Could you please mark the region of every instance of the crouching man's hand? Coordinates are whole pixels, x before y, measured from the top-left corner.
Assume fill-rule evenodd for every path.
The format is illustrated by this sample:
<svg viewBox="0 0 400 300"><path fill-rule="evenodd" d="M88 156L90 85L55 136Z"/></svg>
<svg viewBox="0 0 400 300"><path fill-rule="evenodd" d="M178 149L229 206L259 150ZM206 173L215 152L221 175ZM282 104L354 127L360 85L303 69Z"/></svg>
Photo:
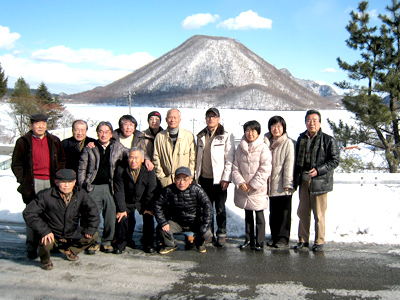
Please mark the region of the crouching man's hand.
<svg viewBox="0 0 400 300"><path fill-rule="evenodd" d="M47 234L46 236L42 237L41 242L44 245L50 244L54 242L54 234L52 233Z"/></svg>

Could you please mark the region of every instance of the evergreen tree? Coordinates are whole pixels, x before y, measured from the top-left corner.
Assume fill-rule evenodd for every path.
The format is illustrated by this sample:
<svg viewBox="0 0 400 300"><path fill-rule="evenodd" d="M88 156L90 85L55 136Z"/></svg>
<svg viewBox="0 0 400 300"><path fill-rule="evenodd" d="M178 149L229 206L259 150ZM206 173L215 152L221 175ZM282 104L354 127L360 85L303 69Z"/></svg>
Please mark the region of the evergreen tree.
<svg viewBox="0 0 400 300"><path fill-rule="evenodd" d="M355 126L350 126L340 121L338 125L328 120L336 138L342 141L346 138L348 142L364 143L383 150L390 172L398 172L400 157L398 121L398 109L396 105L400 90L398 71L400 59L399 54L400 39L399 32L395 24L399 24L400 20L398 12L399 6L397 0L392 0L393 7L386 8L391 13L390 17L379 15L384 24L380 28L369 25L370 19L367 12L368 2L364 1L359 4L358 11L351 11L351 19L346 28L350 35L346 42L351 49L360 52L361 59L352 64L345 62L338 58L339 67L348 72L349 78L363 85L353 84L346 81L335 84L341 88L351 90L344 96L343 103L346 109L354 114ZM391 97L391 102L389 106L383 104L382 97L388 93Z"/></svg>
<svg viewBox="0 0 400 300"><path fill-rule="evenodd" d="M41 82L36 91L35 95L37 99L45 104L50 104L54 102L52 96L44 82Z"/></svg>
<svg viewBox="0 0 400 300"><path fill-rule="evenodd" d="M28 96L30 95L30 87L23 77L20 77L16 82L14 86L14 92L10 95L13 97L22 97L26 96L29 98Z"/></svg>
<svg viewBox="0 0 400 300"><path fill-rule="evenodd" d="M7 92L7 87L8 77L5 76L5 73L0 63L0 98L2 98Z"/></svg>

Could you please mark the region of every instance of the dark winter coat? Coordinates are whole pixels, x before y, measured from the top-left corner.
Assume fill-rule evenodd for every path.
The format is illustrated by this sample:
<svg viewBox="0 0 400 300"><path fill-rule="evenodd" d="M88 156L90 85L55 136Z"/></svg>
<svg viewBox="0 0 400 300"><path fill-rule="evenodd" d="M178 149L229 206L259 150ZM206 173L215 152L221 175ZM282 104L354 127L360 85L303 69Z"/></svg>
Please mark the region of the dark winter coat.
<svg viewBox="0 0 400 300"><path fill-rule="evenodd" d="M28 133L18 139L15 146L12 157L12 163L11 167L13 172L17 179L17 181L20 185L17 190L22 194L23 200L26 205L33 200L36 196L34 188L33 160L32 153L32 144L33 132L29 131ZM64 151L59 138L47 132L46 133L48 142L50 157L50 182L52 186L55 186L55 173L59 170L65 168L66 161Z"/></svg>
<svg viewBox="0 0 400 300"><path fill-rule="evenodd" d="M311 156L311 165L310 169L315 168L319 174L315 177L311 178L310 193L315 195L318 194L323 194L333 190L333 176L334 170L339 164L339 149L335 140L331 136L324 133L320 130L314 138L315 140L313 149L310 148L309 152ZM309 171L299 166L298 158L296 158L295 175L295 180L298 186L301 184L303 171ZM306 131L299 135L296 145L296 153L298 154L300 145L302 139L308 139Z"/></svg>
<svg viewBox="0 0 400 300"><path fill-rule="evenodd" d="M92 183L95 179L99 169L100 159L100 152L97 146L93 148L84 147L79 163L78 172L78 182L79 186L84 188L88 192L92 191L93 187ZM113 177L118 161L121 161L128 156L128 149L124 147L121 143L111 140L109 145L110 149L110 155L109 159L110 165L110 190L113 195Z"/></svg>
<svg viewBox="0 0 400 300"><path fill-rule="evenodd" d="M73 136L69 138L65 139L62 142L62 146L63 146L66 158L66 168L71 169L72 169L77 173L78 173L78 169L80 157L83 151L79 151L76 140ZM84 147L85 147L91 142L95 142L96 140L92 138L88 137L86 137L84 143Z"/></svg>
<svg viewBox="0 0 400 300"><path fill-rule="evenodd" d="M204 190L197 184L193 183L184 191L179 190L174 183L164 187L159 198L155 202L154 209L154 213L157 223L162 227L168 224L168 220L171 220L183 227L191 227L195 226L200 228L200 233L205 233L210 226L212 215L212 208L210 200Z"/></svg>
<svg viewBox="0 0 400 300"><path fill-rule="evenodd" d="M151 211L153 210L154 202L154 198L157 193L157 182L154 170L149 172L146 167L142 164L136 183L135 182L129 167L126 163L125 165L119 165L116 169L114 177L114 196L117 212L123 212L127 211L127 205L132 206L141 214L146 210Z"/></svg>
<svg viewBox="0 0 400 300"><path fill-rule="evenodd" d="M97 207L95 203L86 192L77 187L74 188L72 200L67 207L60 195L57 186L41 191L36 198L27 206L23 212L23 216L27 225L39 234L41 238L52 232L57 239L64 238L78 240L84 237L85 233L92 236L97 232L100 222L100 215ZM83 223L85 227L81 227Z"/></svg>

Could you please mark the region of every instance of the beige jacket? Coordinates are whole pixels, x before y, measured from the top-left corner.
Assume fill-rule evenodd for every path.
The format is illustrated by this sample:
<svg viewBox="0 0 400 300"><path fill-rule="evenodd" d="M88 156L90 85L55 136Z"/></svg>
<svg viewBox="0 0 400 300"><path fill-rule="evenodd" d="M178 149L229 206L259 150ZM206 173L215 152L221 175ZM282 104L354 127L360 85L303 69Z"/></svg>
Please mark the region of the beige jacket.
<svg viewBox="0 0 400 300"><path fill-rule="evenodd" d="M271 173L272 166L271 161L271 154L269 149L263 141L263 137L260 135L257 139L251 143L248 143L244 136L236 150L232 173L232 181L235 185L234 203L237 207L256 211L265 210L268 206L268 197L267 193L268 189L268 179ZM248 183L253 189L249 192L240 190L239 186L243 183Z"/></svg>
<svg viewBox="0 0 400 300"><path fill-rule="evenodd" d="M156 174L161 183L162 187L165 187L174 181L175 172L178 167L184 166L190 168L193 177L195 170L196 154L194 138L193 134L185 129L179 128L178 137L174 148L168 131L164 130L156 135L154 143L153 163L154 165Z"/></svg>
<svg viewBox="0 0 400 300"><path fill-rule="evenodd" d="M272 155L272 171L269 182L269 190L268 192L269 196L281 196L293 194L294 159L295 161L294 146L294 142L288 137L286 132L276 141L271 144L272 140L272 136L270 132L264 135L264 141L271 151ZM291 189L289 191L285 191L285 188Z"/></svg>

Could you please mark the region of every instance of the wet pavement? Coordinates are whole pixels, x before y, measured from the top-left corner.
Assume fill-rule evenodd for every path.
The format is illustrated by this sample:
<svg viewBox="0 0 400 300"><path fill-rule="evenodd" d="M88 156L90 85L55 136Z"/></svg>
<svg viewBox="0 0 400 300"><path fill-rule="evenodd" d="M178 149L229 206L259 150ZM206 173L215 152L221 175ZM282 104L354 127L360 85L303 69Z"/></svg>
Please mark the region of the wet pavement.
<svg viewBox="0 0 400 300"><path fill-rule="evenodd" d="M31 261L25 258L24 239L25 228L23 224L0 223L0 299L400 299L400 245L348 244L329 243L325 247L325 252L315 253L308 250L297 251L266 248L261 252L256 252L249 249L241 250L237 247L243 240L228 238L226 247L218 249L208 244L206 253L184 250L183 238L179 237L178 250L165 255L153 254L146 254L139 249L129 249L121 255L98 253L91 255L80 254L80 262L68 262L61 253L52 256L54 267L53 271L45 271L40 269L38 260ZM139 241L140 235L134 238Z"/></svg>

